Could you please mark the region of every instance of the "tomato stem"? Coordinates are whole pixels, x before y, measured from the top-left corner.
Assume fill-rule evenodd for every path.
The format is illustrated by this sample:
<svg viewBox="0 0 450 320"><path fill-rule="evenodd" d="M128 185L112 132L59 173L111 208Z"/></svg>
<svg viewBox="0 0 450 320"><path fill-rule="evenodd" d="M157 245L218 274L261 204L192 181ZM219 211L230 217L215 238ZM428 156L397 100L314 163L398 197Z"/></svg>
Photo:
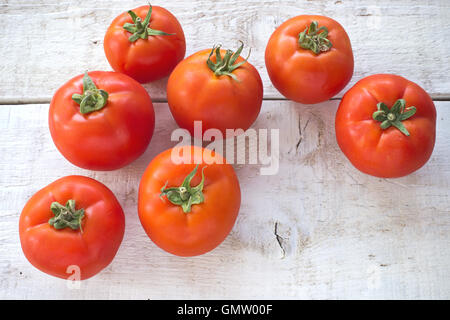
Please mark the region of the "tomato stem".
<svg viewBox="0 0 450 320"><path fill-rule="evenodd" d="M73 94L72 98L76 103L80 105L80 112L83 114L91 113L91 112L100 110L107 104L108 94L105 90L98 89L95 84L89 76L86 71L83 78L83 94Z"/></svg>
<svg viewBox="0 0 450 320"><path fill-rule="evenodd" d="M331 49L332 45L331 41L327 38L329 31L325 26L318 28L318 21L312 21L310 26L305 28L303 32L299 33L299 37L298 42L300 47L304 49L310 50L316 54L323 52L329 51Z"/></svg>
<svg viewBox="0 0 450 320"><path fill-rule="evenodd" d="M55 216L49 219L48 223L56 229L62 229L68 227L74 230L78 230L79 228L82 233L81 221L84 216L84 209L80 209L76 210L75 207L75 200L67 200L65 207L56 201L51 204L50 208Z"/></svg>
<svg viewBox="0 0 450 320"><path fill-rule="evenodd" d="M144 20L139 17L131 10L128 11L128 13L131 17L134 23L125 23L123 26L124 29L133 34L127 39L131 42L135 42L139 39L148 39L148 36L163 35L175 35L158 30L151 29L149 26L152 12L152 7L149 3L149 9L146 16Z"/></svg>
<svg viewBox="0 0 450 320"><path fill-rule="evenodd" d="M413 116L416 112L416 107L412 106L405 109L406 103L404 99L398 99L394 104L391 109L383 102L379 102L377 105L377 111L374 112L372 116L374 120L381 122L380 127L384 130L392 126L396 128L401 132L407 136L410 135L408 131L401 121L403 121Z"/></svg>
<svg viewBox="0 0 450 320"><path fill-rule="evenodd" d="M167 188L167 183L161 188L161 192L160 197L165 195L169 201L173 204L181 206L183 210L183 212L187 213L191 212L191 207L195 204L199 204L204 202L204 197L202 193L205 179L204 172L205 167L202 168L202 180L197 186L193 187L190 186L191 181L195 175L197 171L199 165L196 165L193 171L188 174L180 187L175 187Z"/></svg>
<svg viewBox="0 0 450 320"><path fill-rule="evenodd" d="M221 45L215 45L212 49L208 58L206 62L207 66L213 71L216 76L220 76L225 75L229 76L235 80L237 80L236 76L232 72L247 62L251 52L250 49L248 55L245 60L235 64L240 55L244 46L244 42L240 41L241 44L235 53L231 50L226 50L225 56L222 58L220 51ZM216 59L216 63L212 63L211 56L215 53Z"/></svg>

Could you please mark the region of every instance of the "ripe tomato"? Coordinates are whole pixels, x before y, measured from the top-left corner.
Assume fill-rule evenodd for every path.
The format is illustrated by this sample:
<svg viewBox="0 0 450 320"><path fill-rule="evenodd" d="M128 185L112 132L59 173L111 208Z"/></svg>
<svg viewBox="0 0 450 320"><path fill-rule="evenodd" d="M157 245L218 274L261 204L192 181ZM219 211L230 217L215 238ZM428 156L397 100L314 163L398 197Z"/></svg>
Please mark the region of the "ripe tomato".
<svg viewBox="0 0 450 320"><path fill-rule="evenodd" d="M436 110L433 102L429 95L418 85L400 76L388 74L377 74L365 78L356 83L344 96L340 104L336 115L335 126L337 141L342 151L356 168L363 172L377 177L392 178L408 175L423 166L431 156L435 144L436 122Z"/></svg>
<svg viewBox="0 0 450 320"><path fill-rule="evenodd" d="M168 103L172 114L179 127L186 129L194 136L194 121L202 121L202 134L209 129L215 128L220 130L225 137L227 129L240 129L247 130L257 118L262 104L263 92L262 81L258 72L254 67L240 56L243 46L242 42L235 54L230 50L221 50L219 46L198 52L180 62L169 77L167 88Z"/></svg>
<svg viewBox="0 0 450 320"><path fill-rule="evenodd" d="M183 146L167 150L153 159L147 168L141 180L139 189L138 206L140 221L146 232L153 242L161 248L170 253L181 256L193 256L203 254L215 248L224 240L231 230L239 212L241 196L239 183L233 168L219 155L199 147ZM187 157L189 164L176 164L172 159L172 152L176 154L181 153ZM217 163L212 163L214 159L219 159Z"/></svg>
<svg viewBox="0 0 450 320"><path fill-rule="evenodd" d="M123 210L113 193L101 183L91 178L80 176L67 176L53 182L33 195L26 204L21 214L19 222L19 231L21 244L24 254L31 264L40 270L51 275L62 278L69 278L71 272L68 268L73 266L79 268L81 280L92 277L111 263L121 243L124 234L125 220Z"/></svg>
<svg viewBox="0 0 450 320"><path fill-rule="evenodd" d="M78 76L70 80L57 90L51 102L49 112L49 126L51 135L57 148L67 160L80 167L92 170L113 170L123 167L138 158L146 149L153 134L155 117L152 102L146 90L137 82L128 76L114 72L95 71L88 74Z"/></svg>
<svg viewBox="0 0 450 320"><path fill-rule="evenodd" d="M142 83L153 81L168 76L173 69L184 57L186 49L185 37L181 26L176 17L164 8L156 6L153 7L148 5L139 7L123 13L114 19L107 31L104 40L104 48L106 56L112 68L118 72L124 73Z"/></svg>
<svg viewBox="0 0 450 320"><path fill-rule="evenodd" d="M313 15L302 15L287 20L277 28L270 38L265 51L265 63L270 78L274 86L288 99L305 104L312 104L326 101L342 90L350 80L353 74L354 62L351 45L348 35L339 23L328 17Z"/></svg>

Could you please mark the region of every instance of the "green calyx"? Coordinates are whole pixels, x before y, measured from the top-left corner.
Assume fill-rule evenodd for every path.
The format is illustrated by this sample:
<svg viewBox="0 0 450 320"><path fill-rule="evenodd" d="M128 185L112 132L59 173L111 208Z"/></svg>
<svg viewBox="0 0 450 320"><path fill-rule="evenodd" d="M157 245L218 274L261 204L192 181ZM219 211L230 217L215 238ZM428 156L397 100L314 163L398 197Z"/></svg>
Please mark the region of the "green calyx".
<svg viewBox="0 0 450 320"><path fill-rule="evenodd" d="M204 169L207 167L203 167L202 172L202 181L196 186L192 188L190 184L197 171L199 165L196 165L193 171L188 175L186 177L180 187L175 187L167 188L167 183L161 188L161 192L160 197L165 195L169 201L173 204L181 206L183 210L183 212L187 213L191 212L192 205L196 204L200 204L204 202L204 197L202 192L204 184Z"/></svg>
<svg viewBox="0 0 450 320"><path fill-rule="evenodd" d="M235 80L237 80L236 76L232 72L241 66L246 63L250 55L251 50L249 50L249 54L245 60L235 64L236 60L239 58L244 46L244 42L240 41L241 44L236 52L234 52L231 50L226 50L225 56L222 58L220 51L221 45L215 45L212 49L210 54L206 62L206 63L210 70L212 70L216 76L220 76L225 75L229 76ZM212 62L211 58L214 53L216 57L216 63Z"/></svg>
<svg viewBox="0 0 450 320"><path fill-rule="evenodd" d="M140 39L148 39L149 36L164 35L174 35L158 30L150 29L149 25L151 17L152 11L152 7L149 3L149 9L146 16L144 20L137 16L133 11L129 10L128 13L131 17L134 23L125 23L123 26L124 29L132 34L129 38L129 42L134 42Z"/></svg>
<svg viewBox="0 0 450 320"><path fill-rule="evenodd" d="M404 134L408 137L410 135L406 128L401 121L408 119L416 113L416 107L412 106L405 109L405 104L406 104L404 99L398 99L390 109L385 103L381 102L377 104L377 110L373 114L373 119L381 122L380 126L383 130L389 128L390 126L394 126Z"/></svg>
<svg viewBox="0 0 450 320"><path fill-rule="evenodd" d="M84 216L85 209L75 210L75 200L68 200L65 206L64 206L57 202L53 202L50 208L55 216L49 219L48 223L56 229L63 229L67 227L71 228L72 230L76 230L80 229L82 233L81 222Z"/></svg>
<svg viewBox="0 0 450 320"><path fill-rule="evenodd" d="M86 71L83 78L83 94L73 94L72 98L76 103L80 105L80 113L85 114L100 110L107 104L108 94L106 91L97 88L95 84L89 76Z"/></svg>
<svg viewBox="0 0 450 320"><path fill-rule="evenodd" d="M307 26L304 31L299 34L298 42L301 48L310 50L316 54L323 52L329 51L332 47L331 41L327 38L328 34L328 29L324 26L318 28L318 21L313 21L308 28Z"/></svg>

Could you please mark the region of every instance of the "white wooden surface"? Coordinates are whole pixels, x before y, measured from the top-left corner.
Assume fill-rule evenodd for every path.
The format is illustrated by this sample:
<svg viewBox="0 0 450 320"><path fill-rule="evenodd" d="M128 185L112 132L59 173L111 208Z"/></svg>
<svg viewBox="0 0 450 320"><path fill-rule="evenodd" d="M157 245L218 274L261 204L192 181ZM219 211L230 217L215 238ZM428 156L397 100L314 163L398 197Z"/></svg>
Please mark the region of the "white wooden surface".
<svg viewBox="0 0 450 320"><path fill-rule="evenodd" d="M332 17L343 25L350 37L355 57L355 73L349 87L361 78L374 73L396 73L421 84L433 97L450 97L450 78L444 75L450 74L450 42L446 40L446 35L450 34L449 14L450 4L449 0L374 0L360 1L338 0L285 0L281 1L271 0L166 0L153 3L164 6L176 15L183 27L187 43L187 56L201 49L211 48L215 43L221 43L228 48L237 48L239 39L243 41L252 51L249 61L259 70L264 83L265 98L281 98L280 94L271 85L264 64L265 47L272 32L284 21L293 16L301 14L320 14ZM87 70L110 70L109 66L103 51L103 39L105 31L114 17L127 9L143 5L147 1L99 0L82 1L28 0L0 0L0 52L4 58L0 66L0 72L9 76L0 78L0 102L7 103L48 101L59 86L70 78ZM153 99L164 100L167 78L146 86Z"/></svg>
<svg viewBox="0 0 450 320"><path fill-rule="evenodd" d="M264 81L266 99L254 128L280 128L280 172L274 176L259 176L259 165L235 165L243 193L241 210L235 227L223 244L208 254L192 258L175 257L162 251L150 241L140 225L136 210L137 191L140 177L147 164L155 155L173 145L169 135L176 126L165 102L165 80L146 86L155 101L157 122L154 137L146 153L133 164L115 172L93 172L77 168L66 161L53 146L47 125L48 103L55 89L71 77L88 69L109 69L102 48L103 35L110 21L121 11L141 5L141 1L83 1L73 2L0 0L0 50L2 54L0 86L0 183L0 298L30 299L43 298L81 299L248 298L311 298L340 299L351 298L450 299L450 211L449 207L450 153L449 125L450 109L449 44L444 35L449 33L450 3L446 1L255 1L160 1L153 4L166 6L178 17L185 30L189 54L218 42L233 46L242 38L252 49L251 62L258 68ZM435 98L438 115L437 142L431 159L422 169L407 177L387 180L370 177L355 170L340 151L335 141L333 123L339 99L309 107L284 100L271 86L264 67L263 55L266 42L274 28L287 18L300 13L316 13L330 16L341 22L350 35L355 53L355 73L352 83L369 74L381 72L397 73L419 83ZM79 289L69 289L65 281L48 276L32 267L21 253L18 232L18 221L21 209L32 194L55 179L70 174L81 174L95 178L109 186L119 199L126 213L126 231L124 240L113 263L97 276L82 283Z"/></svg>

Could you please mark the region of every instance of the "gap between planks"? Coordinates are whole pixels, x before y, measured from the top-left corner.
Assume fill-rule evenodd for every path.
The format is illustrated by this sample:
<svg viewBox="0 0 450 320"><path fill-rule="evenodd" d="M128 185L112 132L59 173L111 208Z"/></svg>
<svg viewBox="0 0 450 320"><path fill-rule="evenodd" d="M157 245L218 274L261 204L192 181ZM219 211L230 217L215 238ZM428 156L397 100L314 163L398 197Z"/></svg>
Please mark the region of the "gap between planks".
<svg viewBox="0 0 450 320"><path fill-rule="evenodd" d="M20 100L5 98L0 98L0 105L18 105L41 104L49 104L52 98L47 98L25 99L20 99ZM262 101L290 101L286 98L274 97L264 97ZM450 96L443 96L435 97L431 96L433 101L450 101ZM152 103L167 103L167 99L152 98ZM329 101L339 101L343 99L339 97L329 99Z"/></svg>

